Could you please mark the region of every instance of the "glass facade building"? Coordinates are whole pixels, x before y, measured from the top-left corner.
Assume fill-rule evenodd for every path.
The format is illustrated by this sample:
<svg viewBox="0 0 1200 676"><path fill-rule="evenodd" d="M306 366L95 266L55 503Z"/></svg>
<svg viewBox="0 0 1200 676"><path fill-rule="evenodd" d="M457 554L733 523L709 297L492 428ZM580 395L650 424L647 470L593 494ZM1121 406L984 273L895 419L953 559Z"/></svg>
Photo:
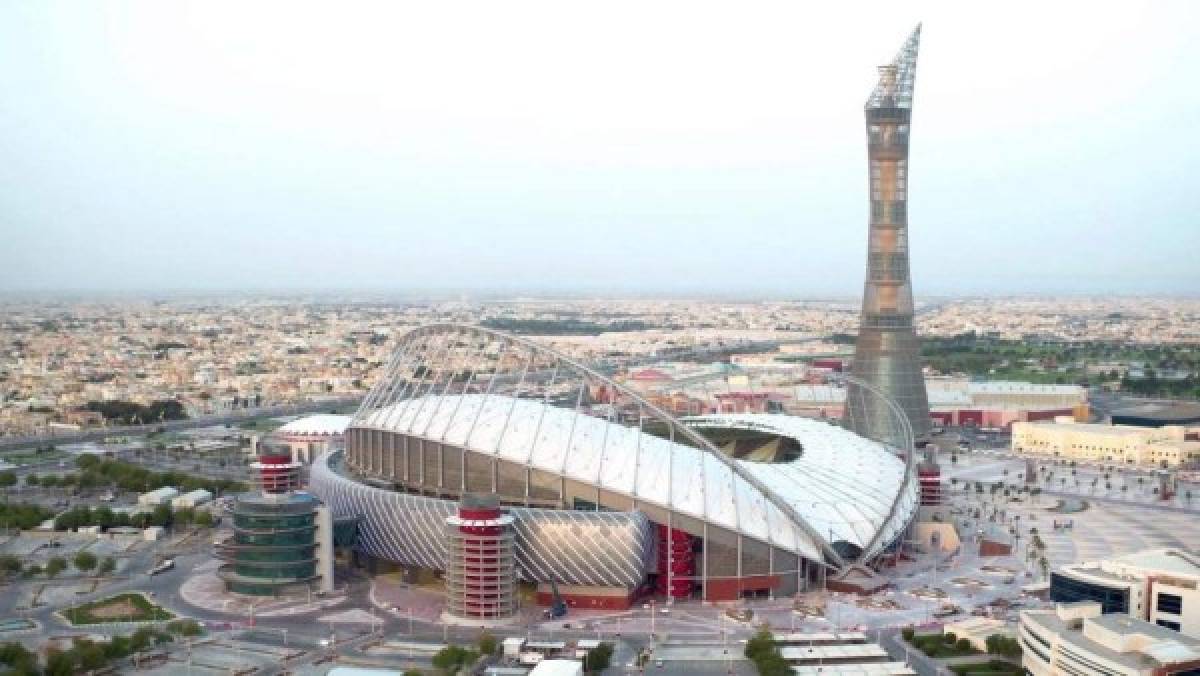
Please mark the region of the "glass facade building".
<svg viewBox="0 0 1200 676"><path fill-rule="evenodd" d="M234 531L232 538L218 547L217 553L226 563L218 571L230 591L251 595L274 595L290 587L311 582L317 578L317 499L307 494L294 494L282 497L246 494L236 497L232 507Z"/></svg>
<svg viewBox="0 0 1200 676"><path fill-rule="evenodd" d="M1076 578L1059 572L1055 572L1051 574L1049 597L1052 601L1069 603L1081 601L1094 601L1100 603L1103 613L1129 613L1129 592L1127 584L1116 584L1109 586Z"/></svg>
<svg viewBox="0 0 1200 676"><path fill-rule="evenodd" d="M314 495L295 491L300 464L292 461L290 453L273 442L264 442L257 462L252 464L259 490L236 496L231 507L234 535L216 544L215 555L225 563L218 568L218 575L231 592L257 596L275 596L294 590L318 588L327 591L332 588L332 525L329 512Z"/></svg>

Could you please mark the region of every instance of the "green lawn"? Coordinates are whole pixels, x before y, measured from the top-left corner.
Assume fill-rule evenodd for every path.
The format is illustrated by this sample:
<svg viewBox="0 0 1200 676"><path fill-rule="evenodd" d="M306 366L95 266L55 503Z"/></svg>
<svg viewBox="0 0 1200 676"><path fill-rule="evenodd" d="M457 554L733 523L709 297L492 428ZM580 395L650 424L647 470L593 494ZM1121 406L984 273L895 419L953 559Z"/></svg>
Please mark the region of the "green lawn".
<svg viewBox="0 0 1200 676"><path fill-rule="evenodd" d="M139 622L171 620L175 618L174 614L152 603L139 593L126 593L66 609L62 614L73 624L79 625L118 622Z"/></svg>
<svg viewBox="0 0 1200 676"><path fill-rule="evenodd" d="M965 643L946 643L942 634L916 635L910 643L931 658L945 658L975 655L981 652Z"/></svg>

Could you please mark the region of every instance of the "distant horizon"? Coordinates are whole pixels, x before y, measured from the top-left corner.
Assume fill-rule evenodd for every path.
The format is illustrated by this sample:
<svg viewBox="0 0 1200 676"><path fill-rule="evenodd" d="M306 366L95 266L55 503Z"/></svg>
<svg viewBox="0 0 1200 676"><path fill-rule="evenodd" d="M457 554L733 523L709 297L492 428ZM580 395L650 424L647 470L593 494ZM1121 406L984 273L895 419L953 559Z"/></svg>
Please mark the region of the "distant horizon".
<svg viewBox="0 0 1200 676"><path fill-rule="evenodd" d="M94 289L58 289L0 290L0 303L12 301L97 300L161 301L196 299L287 300L305 299L346 301L355 296L367 297L355 302L379 302L393 299L404 302L542 302L567 301L685 301L802 303L806 302L861 303L862 294L774 294L699 292L694 293L645 291L636 293L581 290L517 290L502 292L483 289L426 289L332 288L223 289L204 288L98 290ZM915 302L923 304L940 301L997 300L1134 300L1138 299L1200 301L1200 293L1107 293L1085 292L1055 293L996 293L915 294Z"/></svg>

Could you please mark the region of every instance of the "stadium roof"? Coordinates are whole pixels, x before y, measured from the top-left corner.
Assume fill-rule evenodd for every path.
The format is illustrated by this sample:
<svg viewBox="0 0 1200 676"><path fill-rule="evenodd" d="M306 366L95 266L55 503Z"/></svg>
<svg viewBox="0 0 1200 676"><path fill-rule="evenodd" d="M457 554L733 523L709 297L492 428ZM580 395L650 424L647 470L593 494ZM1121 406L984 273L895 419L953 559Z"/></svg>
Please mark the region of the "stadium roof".
<svg viewBox="0 0 1200 676"><path fill-rule="evenodd" d="M319 414L302 417L289 422L275 431L279 434L301 436L327 436L342 435L353 417L349 415L325 414Z"/></svg>
<svg viewBox="0 0 1200 676"><path fill-rule="evenodd" d="M881 445L836 426L809 419L769 414L713 415L684 420L694 428L726 428L752 430L792 437L802 445L803 454L788 463L765 463L731 460L744 472L757 479L806 521L800 529L742 476L708 450L658 437L603 418L583 415L535 400L499 395L467 394L414 399L370 412L355 422L355 427L381 429L439 441L574 479L695 517L819 561L821 548L843 540L865 551L874 542L887 543L902 530L916 506L917 485L913 480L904 487L905 463ZM892 504L903 487L901 506L889 520Z"/></svg>
<svg viewBox="0 0 1200 676"><path fill-rule="evenodd" d="M638 505L668 510L814 560L841 566L850 558L872 558L895 539L916 509L917 484L912 463L913 438L902 411L881 393L882 443L873 442L836 426L812 420L779 416L717 415L684 422L610 377L548 346L526 338L476 326L437 324L414 329L400 338L392 358L350 422L349 428L384 430L467 449L632 498ZM737 459L722 452L696 429L708 426L764 430L794 438L803 452L784 463L764 464Z"/></svg>

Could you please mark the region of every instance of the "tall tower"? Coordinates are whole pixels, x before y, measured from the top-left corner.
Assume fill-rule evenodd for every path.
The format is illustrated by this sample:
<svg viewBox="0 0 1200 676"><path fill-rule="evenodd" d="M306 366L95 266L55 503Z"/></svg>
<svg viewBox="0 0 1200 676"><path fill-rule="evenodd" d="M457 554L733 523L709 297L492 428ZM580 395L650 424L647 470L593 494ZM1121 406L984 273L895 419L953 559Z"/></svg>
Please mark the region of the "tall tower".
<svg viewBox="0 0 1200 676"><path fill-rule="evenodd" d="M921 25L917 26L892 62L879 68L879 80L865 106L869 167L870 210L867 269L862 310L852 374L896 400L909 419L916 439L926 435L930 429L928 400L919 360L919 343L914 330L907 230L908 153L913 94ZM848 388L846 414L850 429L873 439L884 439L890 432L885 428L890 420L881 398L868 396L853 385Z"/></svg>

